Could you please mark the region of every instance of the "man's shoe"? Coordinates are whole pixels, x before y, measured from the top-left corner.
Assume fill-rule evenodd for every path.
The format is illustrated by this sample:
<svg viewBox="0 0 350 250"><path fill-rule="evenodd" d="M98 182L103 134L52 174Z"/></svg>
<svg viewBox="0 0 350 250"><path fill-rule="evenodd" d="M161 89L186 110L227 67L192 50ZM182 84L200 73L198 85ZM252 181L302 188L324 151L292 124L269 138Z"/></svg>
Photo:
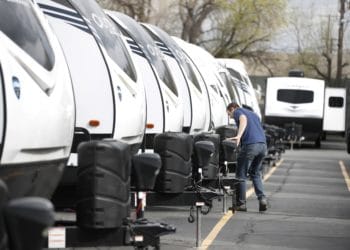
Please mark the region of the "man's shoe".
<svg viewBox="0 0 350 250"><path fill-rule="evenodd" d="M267 199L265 198L263 198L259 200L259 211L262 212L267 210Z"/></svg>
<svg viewBox="0 0 350 250"><path fill-rule="evenodd" d="M246 212L247 210L246 204L241 204L243 205L236 206L236 211L239 211Z"/></svg>

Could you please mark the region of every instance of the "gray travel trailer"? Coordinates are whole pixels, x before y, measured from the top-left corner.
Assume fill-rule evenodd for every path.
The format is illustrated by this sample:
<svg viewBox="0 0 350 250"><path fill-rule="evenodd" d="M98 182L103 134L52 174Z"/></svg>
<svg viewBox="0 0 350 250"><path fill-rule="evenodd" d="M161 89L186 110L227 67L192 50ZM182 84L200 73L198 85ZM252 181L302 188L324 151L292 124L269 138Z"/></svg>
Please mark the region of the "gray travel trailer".
<svg viewBox="0 0 350 250"><path fill-rule="evenodd" d="M141 68L145 79L144 84L146 96L147 118L145 140L145 146L148 148L153 148L153 142L155 135L167 132L181 132L183 128L183 105L181 102L178 89L160 51L152 38L141 25L131 18L121 13L108 11L108 15L124 30L124 37L132 51L135 57L139 57L137 67Z"/></svg>
<svg viewBox="0 0 350 250"><path fill-rule="evenodd" d="M62 175L63 170L69 156L73 138L75 113L72 85L65 59L59 43L42 14L31 1L0 1L0 99L0 146L0 177L7 185L10 198L28 196L51 197Z"/></svg>
<svg viewBox="0 0 350 250"><path fill-rule="evenodd" d="M99 140L106 138L112 138L129 144L133 152L137 152L142 142L145 130L146 113L145 96L143 85L143 77L137 72L130 56L130 52L123 42L121 33L117 26L108 18L98 4L92 0L85 1L77 0L65 1L51 0L38 0L38 4L48 19L58 38L64 51L72 77L75 95L77 112L76 123L76 133L74 143L73 153L77 152L76 147L80 142L92 139ZM76 159L72 153L70 164L76 166ZM132 106L132 112L129 111Z"/></svg>
<svg viewBox="0 0 350 250"><path fill-rule="evenodd" d="M209 95L204 81L198 80L199 76L194 71L190 63L190 61L178 44L165 32L156 26L149 24L143 24L144 27L150 32L163 55L177 85L179 90L179 96L181 97L184 107L184 120L183 131L191 134L203 132L209 130L210 120L210 104Z"/></svg>
<svg viewBox="0 0 350 250"><path fill-rule="evenodd" d="M211 110L211 128L213 129L218 127L223 126L228 124L228 117L226 111L226 107L230 101L229 93L226 87L222 81L220 76L218 72L219 67L216 63L215 58L211 56L208 52L201 48L195 45L186 42L178 38L174 38L174 39L189 57L197 68L206 84L209 94L210 98Z"/></svg>
<svg viewBox="0 0 350 250"><path fill-rule="evenodd" d="M305 141L315 141L315 146L319 147L321 142L322 128L324 113L324 104L325 84L323 80L314 79L302 77L272 77L267 79L265 106L265 123L284 127L288 124L298 124L302 126L302 134L305 138Z"/></svg>

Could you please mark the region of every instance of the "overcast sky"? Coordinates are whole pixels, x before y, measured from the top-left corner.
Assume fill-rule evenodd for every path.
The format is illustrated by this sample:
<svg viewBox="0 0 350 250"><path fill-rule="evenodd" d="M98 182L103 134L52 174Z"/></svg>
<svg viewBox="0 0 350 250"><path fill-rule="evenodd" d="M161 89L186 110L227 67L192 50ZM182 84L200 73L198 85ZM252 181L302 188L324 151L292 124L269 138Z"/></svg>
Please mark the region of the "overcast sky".
<svg viewBox="0 0 350 250"><path fill-rule="evenodd" d="M328 16L334 17L334 18L338 16L339 0L288 0L288 11L296 10L298 14L305 17L305 20L312 21L313 26L316 30L320 25L321 20L328 19ZM289 51L291 52L295 50L296 46L296 41L295 36L292 31L291 27L288 27L282 30L273 42L272 47L274 50L278 50ZM349 16L347 26L345 37L345 46L350 49L350 11L347 11Z"/></svg>

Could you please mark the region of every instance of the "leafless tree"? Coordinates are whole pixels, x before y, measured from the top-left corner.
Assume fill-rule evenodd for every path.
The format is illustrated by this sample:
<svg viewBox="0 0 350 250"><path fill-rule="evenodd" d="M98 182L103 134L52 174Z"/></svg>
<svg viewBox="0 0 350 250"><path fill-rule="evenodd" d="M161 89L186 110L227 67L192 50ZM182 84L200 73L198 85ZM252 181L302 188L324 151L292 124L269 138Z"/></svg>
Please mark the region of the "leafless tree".
<svg viewBox="0 0 350 250"><path fill-rule="evenodd" d="M124 13L130 16L136 20L142 22L147 22L151 19L150 18L154 11L152 4L152 0L98 0L99 4L104 8L111 10L116 10Z"/></svg>
<svg viewBox="0 0 350 250"><path fill-rule="evenodd" d="M344 32L345 28L342 24L344 23L344 13L342 14L345 10L345 0L340 0L340 15L330 15L322 17L322 21L318 22L318 24L312 23L311 19L307 17L302 18L300 15L294 14L290 24L294 29L295 36L298 44L297 49L299 57L299 64L309 70L312 75L324 79L328 85L341 86L345 77L343 71L349 64L348 58L344 63L344 53L343 49L344 39Z"/></svg>

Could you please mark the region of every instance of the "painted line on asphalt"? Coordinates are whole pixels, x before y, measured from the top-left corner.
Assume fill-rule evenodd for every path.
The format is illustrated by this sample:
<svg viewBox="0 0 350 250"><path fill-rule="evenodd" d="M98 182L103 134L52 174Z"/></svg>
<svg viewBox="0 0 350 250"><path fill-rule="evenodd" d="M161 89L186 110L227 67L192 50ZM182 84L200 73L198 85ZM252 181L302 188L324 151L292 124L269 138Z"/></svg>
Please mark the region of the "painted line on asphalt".
<svg viewBox="0 0 350 250"><path fill-rule="evenodd" d="M339 163L343 176L349 192L350 192L350 178L346 168L343 161L340 160Z"/></svg>
<svg viewBox="0 0 350 250"><path fill-rule="evenodd" d="M204 250L208 249L216 238L217 236L225 225L235 213L229 212L227 212L227 213L223 215L219 221L214 227L208 235L203 241L201 245L198 249L203 250ZM271 168L268 173L264 175L263 181L265 181L271 177L271 176L282 163L284 159L281 159L277 164L276 162L276 166L272 167ZM246 198L249 198L254 192L254 187L250 187L246 193Z"/></svg>

